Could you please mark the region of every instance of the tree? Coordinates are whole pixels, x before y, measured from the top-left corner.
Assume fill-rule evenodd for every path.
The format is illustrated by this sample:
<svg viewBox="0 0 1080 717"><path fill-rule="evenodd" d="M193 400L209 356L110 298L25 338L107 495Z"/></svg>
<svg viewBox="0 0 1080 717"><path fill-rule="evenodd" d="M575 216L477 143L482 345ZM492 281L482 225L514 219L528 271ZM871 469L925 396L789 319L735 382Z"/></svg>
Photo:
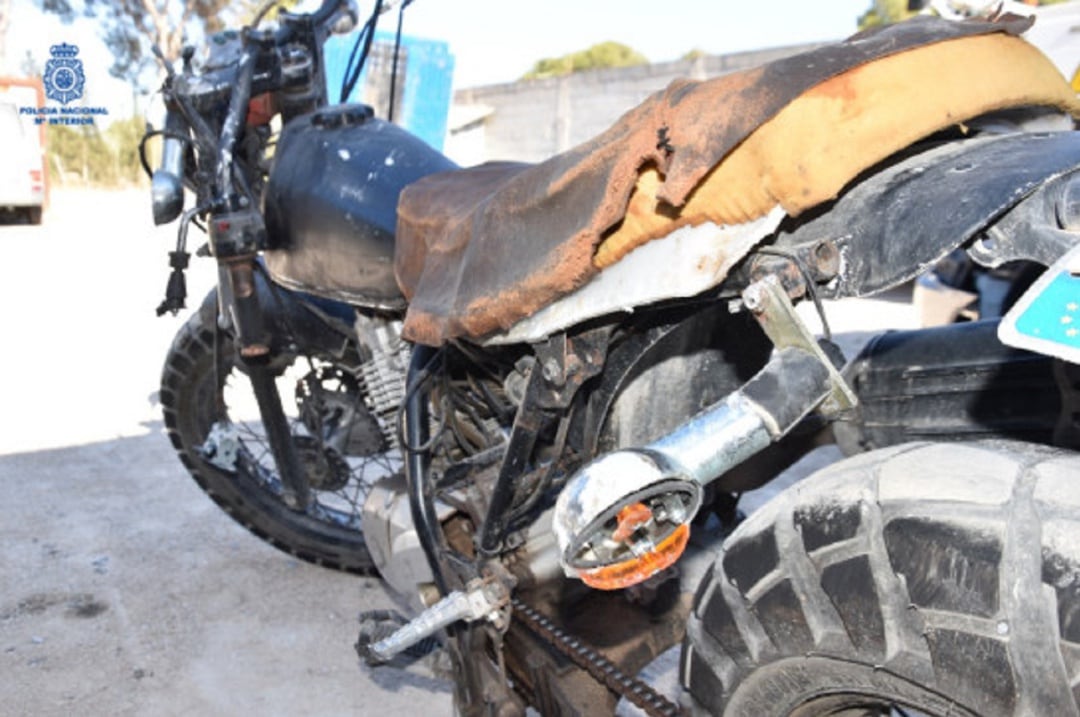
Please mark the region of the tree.
<svg viewBox="0 0 1080 717"><path fill-rule="evenodd" d="M918 0L914 2L907 0L873 0L870 8L858 18L858 26L860 30L901 21L915 15L918 7L930 5L927 0ZM1025 4L1041 6L1056 4L1065 0L1022 0Z"/></svg>
<svg viewBox="0 0 1080 717"><path fill-rule="evenodd" d="M894 23L908 18L917 13L908 10L909 0L873 0L871 6L858 20L858 29L863 30L873 27Z"/></svg>
<svg viewBox="0 0 1080 717"><path fill-rule="evenodd" d="M536 79L548 77L562 76L591 69L634 66L648 64L647 58L626 45L610 41L597 44L585 50L568 54L557 58L545 58L536 62L531 70L524 75L522 79Z"/></svg>
<svg viewBox="0 0 1080 717"><path fill-rule="evenodd" d="M79 126L49 125L46 129L48 138L47 149L51 172L61 183L75 179L84 186L129 186L145 181L138 157L138 144L146 125L141 118L131 118L114 122L102 132L94 125Z"/></svg>
<svg viewBox="0 0 1080 717"><path fill-rule="evenodd" d="M114 56L114 62L108 71L114 76L137 85L145 69L155 63L150 48L157 44L167 59L176 60L188 34L201 32L208 33L220 30L223 26L222 13L236 11L236 4L223 0L37 0L42 10L58 15L64 22L70 22L78 15L96 18L101 28L103 40Z"/></svg>

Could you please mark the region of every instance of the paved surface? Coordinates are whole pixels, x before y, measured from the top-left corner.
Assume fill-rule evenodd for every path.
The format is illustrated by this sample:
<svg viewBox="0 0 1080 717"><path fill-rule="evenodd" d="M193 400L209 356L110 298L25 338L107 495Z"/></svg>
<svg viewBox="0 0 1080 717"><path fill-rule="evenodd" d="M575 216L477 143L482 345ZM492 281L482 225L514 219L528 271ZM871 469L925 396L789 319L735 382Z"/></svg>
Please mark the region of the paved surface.
<svg viewBox="0 0 1080 717"><path fill-rule="evenodd" d="M155 318L153 310L163 295L173 231L153 229L144 192L59 192L43 227L0 225L0 401L0 683L0 715L291 715L400 714L449 715L449 686L419 675L361 670L352 649L357 612L393 605L378 581L345 576L304 564L263 545L219 511L186 475L163 434L156 398L160 366L181 319ZM190 303L195 305L212 284L213 263L202 259L189 275ZM911 321L907 305L876 301L868 309L875 320L900 325ZM868 306L839 306L833 316L834 328L855 327ZM812 457L810 464L825 463L835 455L826 451ZM660 680L669 688L675 682L669 666Z"/></svg>

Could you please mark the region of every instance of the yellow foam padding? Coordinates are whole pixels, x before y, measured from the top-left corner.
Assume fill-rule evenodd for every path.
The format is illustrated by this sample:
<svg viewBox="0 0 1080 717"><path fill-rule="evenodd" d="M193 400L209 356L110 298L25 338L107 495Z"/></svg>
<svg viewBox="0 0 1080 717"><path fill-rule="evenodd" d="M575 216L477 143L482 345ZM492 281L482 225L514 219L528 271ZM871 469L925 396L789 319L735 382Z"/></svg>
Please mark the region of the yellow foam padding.
<svg viewBox="0 0 1080 717"><path fill-rule="evenodd" d="M680 209L656 199L663 177L653 165L642 168L623 221L604 238L593 260L598 268L609 266L646 241L664 236L678 227L711 221L725 226L760 218L779 204L791 217L833 197L861 172L923 137L991 111L1029 105L1058 107L1080 118L1080 102L1068 82L1043 54L1023 40L1000 32L932 44L866 63L807 90L749 136L704 177Z"/></svg>

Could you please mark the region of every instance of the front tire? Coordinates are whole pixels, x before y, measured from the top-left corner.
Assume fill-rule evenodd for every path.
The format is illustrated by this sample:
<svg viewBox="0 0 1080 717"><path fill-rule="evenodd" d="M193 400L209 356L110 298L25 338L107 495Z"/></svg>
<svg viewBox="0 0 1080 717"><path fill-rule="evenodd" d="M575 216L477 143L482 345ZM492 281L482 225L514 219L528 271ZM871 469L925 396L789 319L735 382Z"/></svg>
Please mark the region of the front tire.
<svg viewBox="0 0 1080 717"><path fill-rule="evenodd" d="M839 462L787 490L749 518L729 537L698 591L683 650L681 680L692 696L695 714L732 715L906 714L953 715L1080 715L1072 686L1080 679L1080 454L1026 444L990 442L974 444L910 444L868 453Z"/></svg>
<svg viewBox="0 0 1080 717"><path fill-rule="evenodd" d="M355 414L367 420L368 448L359 456L322 448L296 416L289 417L295 447L301 452L303 470L308 470L314 502L305 512L289 509L258 415L248 378L238 368L231 336L216 328L216 297L212 293L176 336L165 363L160 392L166 431L181 461L199 486L231 517L264 541L300 559L330 568L364 574L376 572L362 532L361 511L371 483L393 473L401 467L396 451L375 445L377 426L362 405L362 397L346 394L355 404ZM223 426L234 432L238 446L233 471L211 461L213 451L207 451L208 439ZM326 376L347 376L331 362L316 356L299 355L293 364L302 372L310 365L322 366ZM283 407L295 392L297 384L278 378ZM247 400L246 412L236 408Z"/></svg>

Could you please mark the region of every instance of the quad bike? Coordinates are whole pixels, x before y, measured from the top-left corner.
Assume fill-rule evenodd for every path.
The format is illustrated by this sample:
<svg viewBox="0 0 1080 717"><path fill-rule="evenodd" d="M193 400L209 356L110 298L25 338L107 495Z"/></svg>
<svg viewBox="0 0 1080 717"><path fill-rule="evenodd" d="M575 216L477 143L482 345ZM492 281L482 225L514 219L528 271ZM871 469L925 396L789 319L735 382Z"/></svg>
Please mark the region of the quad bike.
<svg viewBox="0 0 1080 717"><path fill-rule="evenodd" d="M1020 259L1056 266L1076 246L1080 224L1080 101L1044 57L1018 36L1027 25L921 18L713 81L675 83L623 116L609 132L540 164L495 163L464 169L360 104L329 105L321 49L327 33L356 17L349 7L329 0L318 10L212 37L203 57L185 51L182 69L167 67L163 117L147 137L164 140L151 188L156 222L182 221L163 313L183 308L188 228L204 226L221 281L182 328L166 360L161 393L167 433L192 476L229 514L275 546L315 563L383 577L408 612L364 615L358 650L370 664L396 663L434 645L450 666L456 708L463 715L606 714L623 698L651 714L1076 714L1080 662L1080 458L1077 453L1078 381L1057 354L1006 347L988 322L882 335L848 362L829 340L822 300L870 295L910 281L959 246L987 267ZM740 524L738 500L817 446L834 441L851 457L790 488ZM680 699L661 695L637 673L681 641ZM375 2L341 97L359 77L383 3ZM1074 311L1070 300L1040 330L1051 345ZM816 306L826 330L819 338L793 306L805 300ZM983 132L1006 117L1014 131ZM1055 131L1027 131L1050 118Z"/></svg>

